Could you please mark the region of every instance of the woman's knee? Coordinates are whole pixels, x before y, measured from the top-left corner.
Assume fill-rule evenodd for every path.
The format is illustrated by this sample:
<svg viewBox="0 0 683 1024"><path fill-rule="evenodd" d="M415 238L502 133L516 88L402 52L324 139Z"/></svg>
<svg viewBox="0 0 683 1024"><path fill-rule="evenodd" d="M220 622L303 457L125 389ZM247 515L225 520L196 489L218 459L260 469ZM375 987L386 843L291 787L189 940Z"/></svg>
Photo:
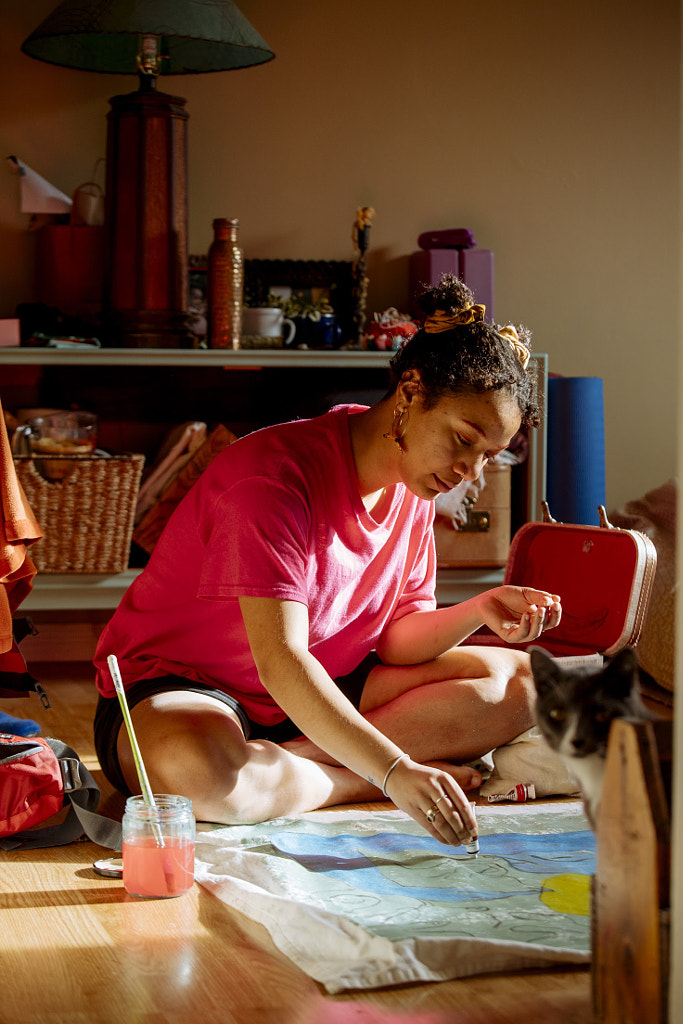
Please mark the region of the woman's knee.
<svg viewBox="0 0 683 1024"><path fill-rule="evenodd" d="M509 698L527 704L534 696L528 656L525 652L512 649L481 646L456 646L432 661L409 666L377 666L369 675L360 702L360 711L365 714L413 691L417 692L425 686L447 682L478 687L489 700L498 703Z"/></svg>
<svg viewBox="0 0 683 1024"><path fill-rule="evenodd" d="M500 701L510 700L517 705L533 706L535 692L528 654L524 651L505 648L488 648L483 658L485 669L484 675L490 679L492 685L497 689Z"/></svg>
<svg viewBox="0 0 683 1024"><path fill-rule="evenodd" d="M204 813L210 808L214 810L218 801L227 807L248 756L247 744L238 722L221 708L142 707L138 705L132 712L136 735L151 787L156 792L169 792L190 797L195 814L201 820L212 820ZM124 726L120 730L117 747L120 765L127 783L133 792L140 791L133 754Z"/></svg>

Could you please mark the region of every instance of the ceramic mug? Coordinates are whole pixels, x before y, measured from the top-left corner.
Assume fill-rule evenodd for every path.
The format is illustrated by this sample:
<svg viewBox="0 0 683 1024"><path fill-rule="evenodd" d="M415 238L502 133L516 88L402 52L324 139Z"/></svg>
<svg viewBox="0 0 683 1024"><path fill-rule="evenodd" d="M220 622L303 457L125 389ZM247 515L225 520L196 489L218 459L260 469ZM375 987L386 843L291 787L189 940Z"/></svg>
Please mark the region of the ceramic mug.
<svg viewBox="0 0 683 1024"><path fill-rule="evenodd" d="M284 346L291 344L296 332L296 327L292 320L284 317L282 309L275 307L256 307L243 309L243 332L245 336L281 337L286 326L288 335L284 338Z"/></svg>
<svg viewBox="0 0 683 1024"><path fill-rule="evenodd" d="M315 325L315 332L317 339L316 347L329 348L338 348L341 341L342 333L340 325L337 323L335 314L331 313L322 313L319 320Z"/></svg>

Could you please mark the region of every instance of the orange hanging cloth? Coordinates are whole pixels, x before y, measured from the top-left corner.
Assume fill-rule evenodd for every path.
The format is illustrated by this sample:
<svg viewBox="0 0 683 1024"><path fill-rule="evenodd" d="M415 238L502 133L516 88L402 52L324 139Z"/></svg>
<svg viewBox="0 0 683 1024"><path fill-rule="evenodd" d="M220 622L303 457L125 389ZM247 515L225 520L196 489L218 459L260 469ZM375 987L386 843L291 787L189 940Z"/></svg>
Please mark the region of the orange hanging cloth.
<svg viewBox="0 0 683 1024"><path fill-rule="evenodd" d="M14 637L13 614L32 588L36 569L27 552L29 545L43 536L43 531L33 515L16 473L2 407L0 402L0 554L0 695L19 695L35 687L33 678L27 673L25 663Z"/></svg>

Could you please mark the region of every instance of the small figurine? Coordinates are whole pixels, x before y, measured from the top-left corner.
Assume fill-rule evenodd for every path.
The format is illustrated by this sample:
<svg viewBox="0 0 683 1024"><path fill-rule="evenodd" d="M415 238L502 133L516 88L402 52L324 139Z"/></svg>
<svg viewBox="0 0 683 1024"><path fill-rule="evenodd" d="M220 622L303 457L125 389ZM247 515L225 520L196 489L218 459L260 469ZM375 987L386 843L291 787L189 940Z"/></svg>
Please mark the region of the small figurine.
<svg viewBox="0 0 683 1024"><path fill-rule="evenodd" d="M366 253L369 246L369 238L370 226L376 212L371 206L358 207L352 231L352 239L358 255L353 268L354 280L354 297L355 301L354 318L356 329L356 339L359 345L362 345L365 322L365 311L367 300L367 293L369 280L366 273Z"/></svg>
<svg viewBox="0 0 683 1024"><path fill-rule="evenodd" d="M409 315L399 313L396 308L390 307L382 313L375 313L373 320L363 334L361 342L364 348L375 350L397 350L418 331L419 325Z"/></svg>

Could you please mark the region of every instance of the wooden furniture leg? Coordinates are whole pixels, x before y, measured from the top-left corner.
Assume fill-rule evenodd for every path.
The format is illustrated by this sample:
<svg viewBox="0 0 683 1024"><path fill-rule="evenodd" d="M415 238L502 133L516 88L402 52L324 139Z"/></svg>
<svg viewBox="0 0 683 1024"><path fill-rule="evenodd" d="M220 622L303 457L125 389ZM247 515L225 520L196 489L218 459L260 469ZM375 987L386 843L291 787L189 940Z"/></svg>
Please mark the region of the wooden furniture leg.
<svg viewBox="0 0 683 1024"><path fill-rule="evenodd" d="M671 723L616 720L610 734L603 794L597 824L597 865L593 888L593 952L592 981L595 1021L607 1024L666 1024L669 968L670 796Z"/></svg>

